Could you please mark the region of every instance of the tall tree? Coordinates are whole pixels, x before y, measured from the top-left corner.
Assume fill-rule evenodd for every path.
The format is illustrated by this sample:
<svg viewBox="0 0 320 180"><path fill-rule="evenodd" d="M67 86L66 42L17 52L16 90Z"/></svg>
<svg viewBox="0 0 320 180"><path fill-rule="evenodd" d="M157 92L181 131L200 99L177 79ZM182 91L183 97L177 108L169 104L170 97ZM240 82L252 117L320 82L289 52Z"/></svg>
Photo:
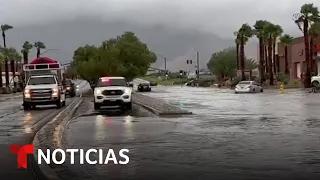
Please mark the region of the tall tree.
<svg viewBox="0 0 320 180"><path fill-rule="evenodd" d="M311 71L310 52L309 32L309 24L319 18L319 12L318 8L313 5L313 3L309 3L301 6L300 13L294 14L293 18L295 22L303 33L304 34L305 54L305 59L306 63L304 79L304 87L307 88L311 87Z"/></svg>
<svg viewBox="0 0 320 180"><path fill-rule="evenodd" d="M113 38L106 41L99 47L88 45L79 48L74 51L73 64L77 74L82 78L91 82L93 82L101 76L123 76L129 79L145 74L152 63L154 63L156 59L156 54L149 50L149 49L145 43L141 42L139 38L135 34L131 32L126 32L120 36L117 36L117 38Z"/></svg>
<svg viewBox="0 0 320 180"><path fill-rule="evenodd" d="M220 79L227 78L232 78L237 75L236 74L237 62L236 64L237 55L236 48L232 47L230 47L217 52L212 55L208 63L207 64L207 68Z"/></svg>
<svg viewBox="0 0 320 180"><path fill-rule="evenodd" d="M238 29L238 33L240 41L240 57L239 57L241 73L241 79L244 80L245 80L245 56L244 47L247 42L253 35L253 31L251 27L247 24L243 24L239 30Z"/></svg>
<svg viewBox="0 0 320 180"><path fill-rule="evenodd" d="M30 50L34 47L33 46L30 42L29 44L29 41L25 41L22 47L21 53L23 54L23 58L24 62L22 63L27 64L28 64L28 58Z"/></svg>
<svg viewBox="0 0 320 180"><path fill-rule="evenodd" d="M273 42L272 48L273 64L274 75L275 73L276 75L278 71L277 70L277 62L276 62L277 60L275 51L276 49L276 42L278 37L281 36L282 32L283 34L283 30L281 26L279 25L275 25L274 28L275 28L273 33L272 34L272 39L273 37L272 42L273 40L272 44Z"/></svg>
<svg viewBox="0 0 320 180"><path fill-rule="evenodd" d="M312 70L313 75L317 75L318 73L318 69L316 61L316 58L315 58L317 54L315 47L315 43L314 43L316 38L319 37L320 37L320 21L312 24L309 30L310 38L310 58Z"/></svg>
<svg viewBox="0 0 320 180"><path fill-rule="evenodd" d="M2 52L0 52L0 72L1 76L0 81L0 87L2 88L3 85L2 74L3 63L5 58Z"/></svg>
<svg viewBox="0 0 320 180"><path fill-rule="evenodd" d="M239 37L238 32L234 32L235 37L236 36L235 40L236 48L236 59L237 65L236 63L237 66L236 67L238 71L240 69L240 65L239 58L240 60L239 55L239 51L240 41Z"/></svg>
<svg viewBox="0 0 320 180"><path fill-rule="evenodd" d="M16 63L21 62L21 55L15 50L17 49L12 48L8 48L7 51L8 55L7 53L8 60L10 60L10 67L12 74L12 78L15 78L16 76L15 71L16 73L15 64L18 64ZM17 85L15 81L14 82L13 80L14 87L15 89Z"/></svg>
<svg viewBox="0 0 320 180"><path fill-rule="evenodd" d="M264 45L265 29L267 22L268 21L262 20L258 20L254 25L254 33L257 37L259 40L259 71L260 81L261 85L262 85L265 79L265 62L264 60L265 56Z"/></svg>
<svg viewBox="0 0 320 180"><path fill-rule="evenodd" d="M3 41L3 45L6 52L7 45L6 40L6 32L9 30L13 29L13 26L6 24L2 25L1 26L2 35ZM9 72L8 59L5 55L5 73L6 87L9 87ZM1 77L2 75L2 70L1 72ZM0 84L0 85L2 88L2 84Z"/></svg>
<svg viewBox="0 0 320 180"><path fill-rule="evenodd" d="M291 43L293 39L293 37L287 34L284 35L280 37L280 41L284 44L285 48L284 52L285 64L285 74L289 74L291 72L289 72L288 53L288 47Z"/></svg>
<svg viewBox="0 0 320 180"><path fill-rule="evenodd" d="M270 84L268 85L273 85L274 83L273 65L272 57L273 58L272 52L273 38L273 37L277 29L276 25L273 24L269 22L266 27L267 39L268 45L267 43L268 60L268 69Z"/></svg>
<svg viewBox="0 0 320 180"><path fill-rule="evenodd" d="M37 58L39 58L41 54L41 49L46 49L46 47L44 43L40 41L38 41L34 43L34 47L36 47L37 51Z"/></svg>

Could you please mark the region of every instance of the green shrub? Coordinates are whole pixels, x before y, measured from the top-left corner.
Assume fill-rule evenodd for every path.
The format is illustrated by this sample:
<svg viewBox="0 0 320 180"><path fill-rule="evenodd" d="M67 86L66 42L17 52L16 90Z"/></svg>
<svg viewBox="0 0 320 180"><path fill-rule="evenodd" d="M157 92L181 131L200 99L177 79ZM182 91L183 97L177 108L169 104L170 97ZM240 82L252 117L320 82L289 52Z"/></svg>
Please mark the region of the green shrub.
<svg viewBox="0 0 320 180"><path fill-rule="evenodd" d="M286 86L288 88L301 88L302 86L300 81L298 80L290 80Z"/></svg>
<svg viewBox="0 0 320 180"><path fill-rule="evenodd" d="M276 80L285 83L283 84L288 84L289 80L290 80L289 75L285 74L279 73L276 78L278 79Z"/></svg>
<svg viewBox="0 0 320 180"><path fill-rule="evenodd" d="M209 79L205 79L201 80L200 78L199 85L199 86L204 87L211 87L209 86L213 84L213 81Z"/></svg>
<svg viewBox="0 0 320 180"><path fill-rule="evenodd" d="M230 86L233 87L237 85L241 80L241 76L238 76L234 78L231 82Z"/></svg>

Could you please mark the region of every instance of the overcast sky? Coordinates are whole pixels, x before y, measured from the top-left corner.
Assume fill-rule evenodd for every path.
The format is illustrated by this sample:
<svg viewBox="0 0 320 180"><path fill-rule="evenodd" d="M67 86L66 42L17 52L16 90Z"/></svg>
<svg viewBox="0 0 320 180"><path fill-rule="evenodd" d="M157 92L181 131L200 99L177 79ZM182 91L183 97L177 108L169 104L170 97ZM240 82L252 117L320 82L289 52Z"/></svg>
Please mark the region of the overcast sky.
<svg viewBox="0 0 320 180"><path fill-rule="evenodd" d="M320 0L293 0L0 0L2 2L0 8L0 24L8 23L15 27L27 25L34 23L47 23L51 21L64 19L71 20L80 16L94 16L109 21L120 19L150 24L163 24L179 28L191 28L213 32L219 36L228 37L232 37L234 31L238 29L243 23L253 24L258 19L266 19L272 22L282 25L285 31L295 35L298 31L292 20L292 14L299 11L302 4L307 3L313 3L319 7L320 5Z"/></svg>

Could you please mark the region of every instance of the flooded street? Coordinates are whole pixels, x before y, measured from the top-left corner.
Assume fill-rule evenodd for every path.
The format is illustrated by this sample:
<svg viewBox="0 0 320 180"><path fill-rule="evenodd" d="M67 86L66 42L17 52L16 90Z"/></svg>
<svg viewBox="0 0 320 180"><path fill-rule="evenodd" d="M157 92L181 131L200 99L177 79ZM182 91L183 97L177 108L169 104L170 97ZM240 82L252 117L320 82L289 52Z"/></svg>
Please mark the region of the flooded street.
<svg viewBox="0 0 320 180"><path fill-rule="evenodd" d="M32 168L24 169L17 169L17 155L10 153L10 144L16 144L23 145L32 143L32 141L35 135L40 129L60 112L64 108L58 109L53 105L45 106L37 106L36 109L24 111L22 107L22 95L10 95L3 95L0 99L0 146L1 144L0 153L0 167L2 171L0 173L0 177L7 179L11 178L14 179L22 179L29 180L37 179L34 172ZM86 90L86 83L81 83L79 94ZM67 106L73 102L77 97L72 98L66 98L66 104ZM28 161L29 166L31 167L30 161Z"/></svg>
<svg viewBox="0 0 320 180"><path fill-rule="evenodd" d="M91 177L97 179L181 179L238 179L320 179L320 152L319 148L320 126L320 95L299 90L287 90L284 94L280 94L279 90L267 90L260 94L234 94L232 90L223 89L176 87L172 88L156 88L154 92L144 94L154 97L161 98L195 113L194 115L176 118L143 117L135 116L83 116L72 121L67 132L67 145L73 148L100 148L107 152L108 149L118 150L124 148L129 149L130 162L126 165L82 165L78 167L73 166L69 169L79 176L68 177L68 179L81 179L81 177Z"/></svg>

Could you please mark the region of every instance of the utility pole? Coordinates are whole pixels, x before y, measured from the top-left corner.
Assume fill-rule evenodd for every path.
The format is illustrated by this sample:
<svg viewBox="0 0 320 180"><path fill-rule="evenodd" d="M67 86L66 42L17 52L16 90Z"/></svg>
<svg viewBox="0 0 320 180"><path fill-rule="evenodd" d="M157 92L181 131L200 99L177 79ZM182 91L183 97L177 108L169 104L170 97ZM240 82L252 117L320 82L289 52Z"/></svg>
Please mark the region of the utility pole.
<svg viewBox="0 0 320 180"><path fill-rule="evenodd" d="M166 62L166 57L164 57L164 64L165 68L164 66L165 70L165 74L167 74L167 69L166 64L167 60Z"/></svg>
<svg viewBox="0 0 320 180"><path fill-rule="evenodd" d="M199 82L199 76L200 78L199 73L200 75L199 69L200 71L199 60L199 53L197 50L197 73L198 71L197 75L197 79Z"/></svg>

